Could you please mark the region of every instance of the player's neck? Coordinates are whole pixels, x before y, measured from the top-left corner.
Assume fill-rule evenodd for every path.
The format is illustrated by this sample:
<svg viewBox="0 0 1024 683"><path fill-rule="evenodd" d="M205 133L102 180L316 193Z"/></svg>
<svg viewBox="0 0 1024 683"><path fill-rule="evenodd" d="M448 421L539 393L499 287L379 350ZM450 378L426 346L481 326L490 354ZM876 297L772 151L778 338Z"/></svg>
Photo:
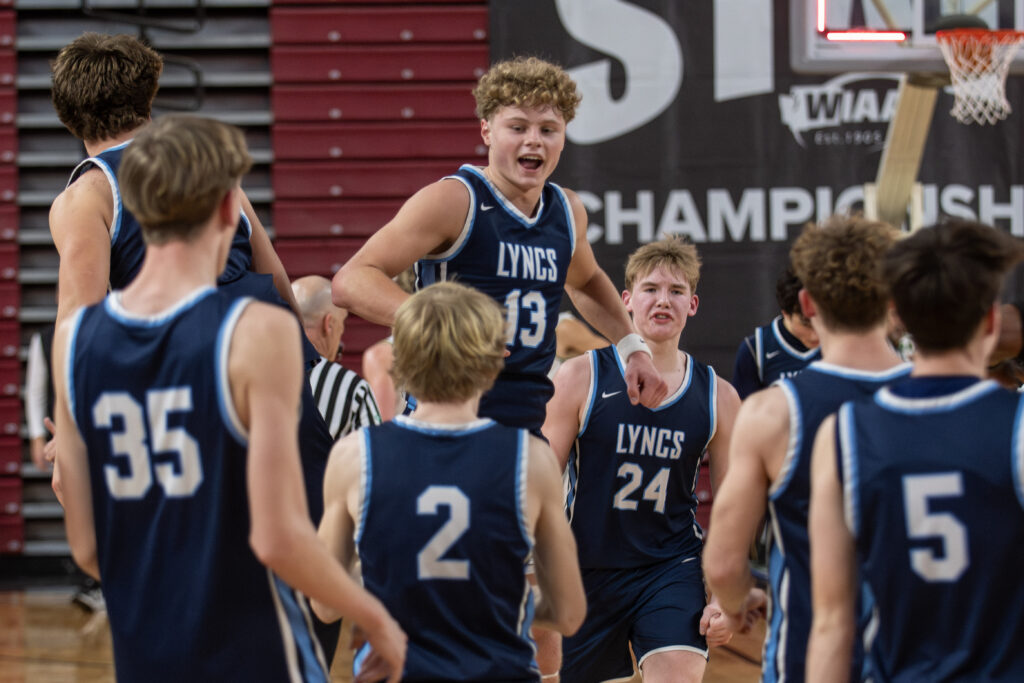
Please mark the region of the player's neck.
<svg viewBox="0 0 1024 683"><path fill-rule="evenodd" d="M982 378L987 377L987 370L988 358L991 351L991 345L986 345L983 338L976 336L967 346L942 352L933 352L929 353L919 349L915 352L912 376L976 376Z"/></svg>
<svg viewBox="0 0 1024 683"><path fill-rule="evenodd" d="M129 141L134 138L143 127L142 125L136 128L102 140L84 142L87 155L91 157L96 155L110 148Z"/></svg>
<svg viewBox="0 0 1024 683"><path fill-rule="evenodd" d="M217 247L206 240L199 240L189 243L177 241L159 245L149 245L141 268L137 276L122 294L121 304L130 312L145 315L154 314L169 309L198 289L205 286L215 287L220 267Z"/></svg>
<svg viewBox="0 0 1024 683"><path fill-rule="evenodd" d="M539 204L543 189L543 185L525 190L521 189L504 178L489 166L483 168L483 173L491 183L502 195L506 199L525 215L532 218Z"/></svg>
<svg viewBox="0 0 1024 683"><path fill-rule="evenodd" d="M466 424L472 422L478 418L478 411L480 396L479 394L470 399L460 402L439 402L417 401L416 408L410 417L416 420L427 423L453 425Z"/></svg>
<svg viewBox="0 0 1024 683"><path fill-rule="evenodd" d="M865 332L825 332L820 335L820 343L822 361L832 364L857 370L872 371L881 371L898 365L903 362L887 340L884 325Z"/></svg>

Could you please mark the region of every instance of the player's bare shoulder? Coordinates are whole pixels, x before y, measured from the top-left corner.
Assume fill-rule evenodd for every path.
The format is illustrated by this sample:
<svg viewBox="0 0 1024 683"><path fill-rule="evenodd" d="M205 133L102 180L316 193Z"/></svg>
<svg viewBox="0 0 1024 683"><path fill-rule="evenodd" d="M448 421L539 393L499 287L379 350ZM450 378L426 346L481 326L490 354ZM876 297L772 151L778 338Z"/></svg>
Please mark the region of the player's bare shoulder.
<svg viewBox="0 0 1024 683"><path fill-rule="evenodd" d="M87 171L73 183L66 187L52 202L49 216L51 230L57 239L67 226L70 230L72 224L79 225L86 220L99 219L108 233L113 220L114 196L110 183L104 173L95 168Z"/></svg>

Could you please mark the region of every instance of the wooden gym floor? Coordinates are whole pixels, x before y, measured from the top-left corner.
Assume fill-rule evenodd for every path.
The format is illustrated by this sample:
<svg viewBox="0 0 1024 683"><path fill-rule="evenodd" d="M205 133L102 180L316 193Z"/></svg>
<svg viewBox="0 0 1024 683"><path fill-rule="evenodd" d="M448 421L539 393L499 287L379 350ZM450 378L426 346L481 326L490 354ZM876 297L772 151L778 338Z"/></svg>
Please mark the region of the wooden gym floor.
<svg viewBox="0 0 1024 683"><path fill-rule="evenodd" d="M0 683L64 683L68 681L83 683L111 683L115 681L111 659L110 638L105 613L90 615L71 603L71 589L62 588L0 592ZM759 660L763 626L763 621L752 635L734 638L728 649L713 649L704 681L708 683L752 683L759 680ZM332 671L332 680L338 682L349 682L350 660L341 649ZM632 680L639 682L641 677L637 676Z"/></svg>

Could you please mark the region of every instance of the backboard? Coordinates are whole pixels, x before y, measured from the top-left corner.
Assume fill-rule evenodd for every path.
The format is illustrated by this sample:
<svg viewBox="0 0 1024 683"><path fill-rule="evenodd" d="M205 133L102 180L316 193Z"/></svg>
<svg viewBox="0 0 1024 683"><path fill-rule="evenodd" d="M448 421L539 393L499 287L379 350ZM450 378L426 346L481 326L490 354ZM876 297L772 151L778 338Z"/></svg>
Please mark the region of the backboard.
<svg viewBox="0 0 1024 683"><path fill-rule="evenodd" d="M990 29L1007 29L1024 30L1024 0L790 0L791 26L791 62L794 70L801 73L838 73L856 71L871 71L925 73L948 73L934 35L934 23L950 15L972 14L983 20ZM1024 49L1017 54L1011 68L1011 73L1024 73Z"/></svg>

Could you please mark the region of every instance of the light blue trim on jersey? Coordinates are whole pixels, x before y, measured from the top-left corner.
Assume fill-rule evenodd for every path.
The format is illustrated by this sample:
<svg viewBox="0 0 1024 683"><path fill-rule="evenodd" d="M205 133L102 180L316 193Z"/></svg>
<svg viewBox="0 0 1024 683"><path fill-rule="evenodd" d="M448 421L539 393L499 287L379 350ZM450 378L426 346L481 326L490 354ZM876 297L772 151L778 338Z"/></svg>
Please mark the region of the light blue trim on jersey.
<svg viewBox="0 0 1024 683"><path fill-rule="evenodd" d="M243 224L245 226L248 238L251 240L253 232L252 224L250 222L248 217L243 210L240 213L240 220Z"/></svg>
<svg viewBox="0 0 1024 683"><path fill-rule="evenodd" d="M122 303L123 290L111 292L103 301L104 309L114 320L123 325L131 327L158 327L166 323L194 306L206 297L214 293L216 289L210 286L202 286L190 293L170 307L158 313L150 315L140 315L127 310Z"/></svg>
<svg viewBox="0 0 1024 683"><path fill-rule="evenodd" d="M759 382L763 385L764 381L764 348L763 331L762 327L757 327L754 332L755 344L755 355L754 359L757 370Z"/></svg>
<svg viewBox="0 0 1024 683"><path fill-rule="evenodd" d="M717 406L717 394L718 390L715 372L711 366L707 366L709 378L708 406L710 419L709 430L709 435L704 447L705 451L716 434L718 417Z"/></svg>
<svg viewBox="0 0 1024 683"><path fill-rule="evenodd" d="M948 412L956 409L994 391L1001 390L1000 385L993 380L979 380L978 382L954 393L935 397L919 398L904 397L896 394L888 387L884 387L875 394L875 400L878 405L895 412L913 415L932 413Z"/></svg>
<svg viewBox="0 0 1024 683"><path fill-rule="evenodd" d="M1022 419L1024 419L1024 395L1018 399L1018 406L1013 429L1011 454L1012 462L1012 472L1015 490L1019 501L1024 508L1024 434L1022 434Z"/></svg>
<svg viewBox="0 0 1024 683"><path fill-rule="evenodd" d="M598 381L597 375L598 369L597 359L595 350L590 350L586 352L590 365L590 385L588 391L584 412L579 429L576 435L578 439L586 431L596 398L596 393Z"/></svg>
<svg viewBox="0 0 1024 683"><path fill-rule="evenodd" d="M854 537L858 537L859 527L859 473L857 467L857 459L855 455L857 446L853 425L852 402L846 402L840 407L836 420L836 426L840 448L838 455L841 460L843 474L840 482L843 488L843 496L844 516L848 529Z"/></svg>
<svg viewBox="0 0 1024 683"><path fill-rule="evenodd" d="M78 336L85 308L75 310L70 319L70 330L67 342L64 372L65 372L65 389L67 393L68 408L72 419L80 435L81 429L77 422L76 413L74 371L74 356L76 349Z"/></svg>
<svg viewBox="0 0 1024 683"><path fill-rule="evenodd" d="M532 550L534 543L534 539L528 528L528 514L527 510L528 500L528 493L527 489L529 462L529 435L526 430L520 429L517 434L516 488L517 517L521 534L529 549Z"/></svg>
<svg viewBox="0 0 1024 683"><path fill-rule="evenodd" d="M902 363L883 371L868 371L851 368L819 360L808 365L806 369L812 369L827 375L856 380L865 380L883 382L889 382L900 377L909 372L912 367L911 363Z"/></svg>
<svg viewBox="0 0 1024 683"><path fill-rule="evenodd" d="M359 456L361 465L360 470L358 516L354 533L354 540L357 548L361 541L366 524L369 509L372 480L372 461L369 429L362 428L360 432L362 449Z"/></svg>
<svg viewBox="0 0 1024 683"><path fill-rule="evenodd" d="M476 208L476 196L473 188L467 180L457 175L450 175L443 178L456 180L463 184L469 193L469 208L461 232L452 245L446 251L436 254L429 254L418 260L416 268L418 280L421 277L419 263L434 264L442 264L455 258L463 249L468 242L475 224ZM447 280L445 268L440 281ZM435 283L433 282L424 282L423 287Z"/></svg>
<svg viewBox="0 0 1024 683"><path fill-rule="evenodd" d="M767 683L779 683L785 680L785 662L786 642L788 634L788 620L786 616L786 608L789 595L789 578L783 555L776 549L769 558L769 574L771 603L769 607L769 620L762 660L762 682Z"/></svg>
<svg viewBox="0 0 1024 683"><path fill-rule="evenodd" d="M534 217L528 217L513 204L485 175L482 167L465 164L458 170L464 170L478 177L489 189L493 195L499 202L507 214L527 229L533 229L537 224L544 211L543 192L536 209ZM476 209L472 204L470 209ZM475 210L470 212L475 213Z"/></svg>
<svg viewBox="0 0 1024 683"><path fill-rule="evenodd" d="M476 433L497 424L489 418L479 418L467 423L451 424L428 423L406 415L398 415L392 421L400 426L421 433L429 435L450 435L459 436Z"/></svg>
<svg viewBox="0 0 1024 683"><path fill-rule="evenodd" d="M576 224L574 215L572 211L572 207L567 195L562 187L554 183L549 183L556 191L561 198L566 217L569 230L570 244L570 260L575 251L576 245Z"/></svg>
<svg viewBox="0 0 1024 683"><path fill-rule="evenodd" d="M116 175L107 163L98 157L90 157L80 162L72 172L66 187L70 186L72 182L78 179L78 170L84 166L91 163L100 169L106 177L111 187L113 202L113 213L110 231L110 239L111 245L115 244L120 234L123 213L121 195ZM132 140L127 141L101 151L103 152L125 148Z"/></svg>
<svg viewBox="0 0 1024 683"><path fill-rule="evenodd" d="M786 340L780 328L783 323L783 319L781 315L773 319L771 326L773 335L780 346L785 352L794 357L805 361L819 353L819 346L803 352L799 351Z"/></svg>
<svg viewBox="0 0 1024 683"><path fill-rule="evenodd" d="M669 408L681 399L685 395L691 384L693 379L694 366L692 356L683 351L686 361L686 368L684 376L677 390L663 400L652 412L657 412ZM626 382L625 377L625 368L626 360L621 357L617 347L613 346L613 355L624 383ZM714 388L712 385L712 392Z"/></svg>
<svg viewBox="0 0 1024 683"><path fill-rule="evenodd" d="M246 307L254 300L250 297L242 297L233 303L222 323L218 332L215 347L215 365L218 408L223 422L228 431L239 445L247 448L249 434L247 429L240 419L233 401L229 375L229 355L231 339L238 320Z"/></svg>
<svg viewBox="0 0 1024 683"><path fill-rule="evenodd" d="M299 603L303 598L297 596L293 589L274 573L268 570L272 580L272 587L283 612L278 615L283 632L284 640L282 644L286 651L291 650L288 657L289 665L294 660L301 659L301 664L295 660L295 668L290 672L294 681L305 683L320 681L327 683L326 662L319 645L312 637L308 621L304 617L304 607ZM318 678L314 677L315 672L322 675Z"/></svg>
<svg viewBox="0 0 1024 683"><path fill-rule="evenodd" d="M803 430L803 418L801 406L796 392L788 378L781 378L771 385L781 389L787 403L790 423L787 450L775 481L769 489L769 499L774 500L784 494L797 469L797 460L802 448Z"/></svg>

